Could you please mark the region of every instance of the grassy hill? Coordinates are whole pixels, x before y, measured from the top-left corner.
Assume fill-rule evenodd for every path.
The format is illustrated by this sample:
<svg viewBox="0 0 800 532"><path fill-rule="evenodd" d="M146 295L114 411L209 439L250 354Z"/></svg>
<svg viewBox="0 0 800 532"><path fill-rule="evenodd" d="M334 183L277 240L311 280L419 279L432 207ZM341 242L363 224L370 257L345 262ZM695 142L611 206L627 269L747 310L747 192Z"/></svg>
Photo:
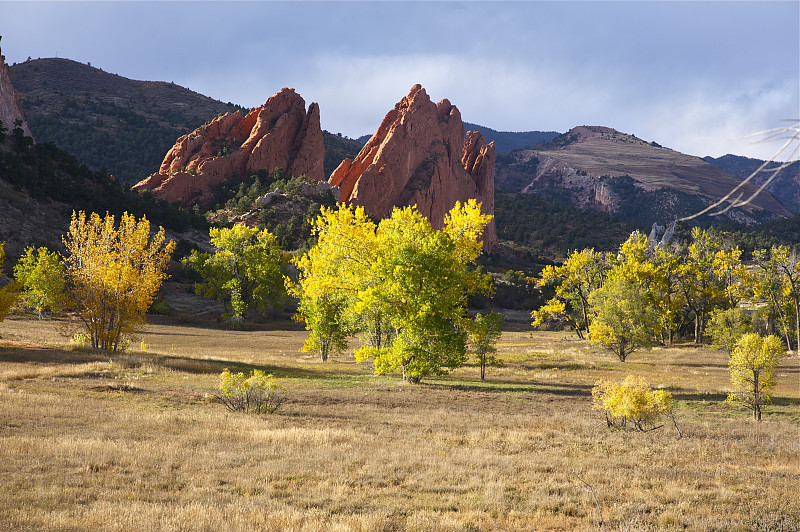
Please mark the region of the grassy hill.
<svg viewBox="0 0 800 532"><path fill-rule="evenodd" d="M133 80L67 59L49 58L28 61L10 66L14 86L18 92L32 133L37 142L51 141L94 170L105 169L123 182L137 182L157 170L166 154L178 137L193 130L220 113L231 112L242 108L232 103L223 103L172 83Z"/></svg>

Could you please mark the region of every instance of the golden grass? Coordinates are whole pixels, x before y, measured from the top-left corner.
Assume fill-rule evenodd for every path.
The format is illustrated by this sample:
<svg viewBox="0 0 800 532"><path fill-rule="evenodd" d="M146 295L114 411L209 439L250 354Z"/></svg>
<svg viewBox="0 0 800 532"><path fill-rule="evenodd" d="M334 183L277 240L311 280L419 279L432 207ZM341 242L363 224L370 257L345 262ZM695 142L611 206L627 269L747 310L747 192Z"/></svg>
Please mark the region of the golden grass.
<svg viewBox="0 0 800 532"><path fill-rule="evenodd" d="M633 354L624 364L562 334L505 332L499 344L500 367L489 368L486 382L478 380L478 367L469 366L415 386L402 384L396 376L373 377L370 365L356 365L351 355L336 355L325 364L300 351L306 332L276 330L233 332L162 323L145 327L142 338L151 348L113 356L66 348L54 322L8 319L0 325L0 530L267 530L326 531L421 530L600 530L597 496L605 530L800 530L797 487L800 475L800 365L795 355L781 366L775 401L760 424L752 422L746 409L722 402L728 389L726 354L704 348L684 347ZM652 384L674 391L683 439L669 426L649 434L610 432L590 408L590 390L597 377L622 378L629 373L641 374ZM288 390L288 400L275 415L257 416L230 413L212 397L223 367L242 369L257 367L276 374Z"/></svg>

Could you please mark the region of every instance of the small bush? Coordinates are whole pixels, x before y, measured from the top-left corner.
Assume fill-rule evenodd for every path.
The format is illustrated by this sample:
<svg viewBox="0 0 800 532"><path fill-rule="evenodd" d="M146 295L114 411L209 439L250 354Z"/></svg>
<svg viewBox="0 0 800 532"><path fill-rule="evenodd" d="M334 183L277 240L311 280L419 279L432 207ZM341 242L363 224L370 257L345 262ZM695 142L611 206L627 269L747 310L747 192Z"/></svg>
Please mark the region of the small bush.
<svg viewBox="0 0 800 532"><path fill-rule="evenodd" d="M220 393L218 397L229 410L260 414L267 413L273 413L284 401L284 388L278 384L277 379L272 375L259 370L253 370L248 377L243 372L231 373L227 368L220 374L220 382L218 386Z"/></svg>
<svg viewBox="0 0 800 532"><path fill-rule="evenodd" d="M91 344L91 336L87 333L75 333L70 340L70 341L76 348L80 349L84 349L88 348Z"/></svg>
<svg viewBox="0 0 800 532"><path fill-rule="evenodd" d="M650 389L642 378L628 375L621 384L603 379L598 381L592 391L593 402L592 409L602 412L609 428L625 429L629 422L636 429L643 431L653 430L661 427L654 424L664 416L672 417L673 409L672 394L666 391Z"/></svg>

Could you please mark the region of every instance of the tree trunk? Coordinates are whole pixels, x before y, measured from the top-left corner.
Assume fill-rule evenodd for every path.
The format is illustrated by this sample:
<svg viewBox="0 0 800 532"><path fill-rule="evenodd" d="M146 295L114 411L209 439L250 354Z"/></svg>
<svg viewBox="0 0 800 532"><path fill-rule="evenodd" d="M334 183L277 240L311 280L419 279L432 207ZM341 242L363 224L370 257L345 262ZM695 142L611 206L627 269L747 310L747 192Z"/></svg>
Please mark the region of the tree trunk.
<svg viewBox="0 0 800 532"><path fill-rule="evenodd" d="M795 311L796 330L797 352L798 356L800 356L800 301L796 298L794 299Z"/></svg>
<svg viewBox="0 0 800 532"><path fill-rule="evenodd" d="M753 419L760 422L761 421L761 417L760 400L758 387L759 385L759 372L754 370L753 373L754 378L753 399Z"/></svg>

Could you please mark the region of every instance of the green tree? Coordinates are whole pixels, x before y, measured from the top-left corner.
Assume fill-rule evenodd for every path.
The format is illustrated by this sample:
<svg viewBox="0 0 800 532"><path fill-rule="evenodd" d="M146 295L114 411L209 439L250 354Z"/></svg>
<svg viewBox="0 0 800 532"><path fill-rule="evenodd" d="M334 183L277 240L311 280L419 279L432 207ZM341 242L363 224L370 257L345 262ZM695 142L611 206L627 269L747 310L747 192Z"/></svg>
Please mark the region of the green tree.
<svg viewBox="0 0 800 532"><path fill-rule="evenodd" d="M726 305L726 290L716 274L715 254L721 249L721 242L715 235L706 230L694 227L691 232L692 242L689 246L678 276L683 299L695 322L694 337L695 344L700 344L703 340L708 315L715 309Z"/></svg>
<svg viewBox="0 0 800 532"><path fill-rule="evenodd" d="M757 254L758 261L763 279L761 281L762 286L756 288L757 293L761 287L760 294L772 304L778 313L782 315L788 348L791 349L791 342L789 338L789 322L793 324L795 345L800 355L800 259L796 251L786 246L773 246L768 254L763 251Z"/></svg>
<svg viewBox="0 0 800 532"><path fill-rule="evenodd" d="M65 269L69 286L68 303L76 312L90 336L92 348L115 351L124 346L124 341L142 321L166 275L165 271L175 245L174 241L167 242L163 228L151 236L149 222L145 217L138 221L133 215L123 214L117 227L114 215L107 215L103 218L93 212L87 220L85 213L73 213L70 227L63 241L66 248Z"/></svg>
<svg viewBox="0 0 800 532"><path fill-rule="evenodd" d="M502 328L505 318L502 314L492 312L485 314L477 313L474 320L467 320L465 324L466 330L472 345L473 352L477 356L480 367L481 380L485 380L485 371L487 364L495 363L494 356L497 350L495 345L502 333Z"/></svg>
<svg viewBox="0 0 800 532"><path fill-rule="evenodd" d="M202 280L194 285L198 295L219 300L225 308L226 316L235 326L242 325L247 309L255 309L263 313L283 301L286 295L284 280L286 261L284 254L278 245L274 236L268 230L260 230L242 225L236 225L231 228L213 228L209 229L210 243L218 250L213 254L202 253L195 250L181 262L198 273Z"/></svg>
<svg viewBox="0 0 800 532"><path fill-rule="evenodd" d="M771 250L760 250L754 253L758 270L753 286L755 300L764 305L767 322L767 330L772 334L778 333L782 335L787 345L787 349L791 349L792 310L786 294L788 290L786 280L780 267L781 257L771 252L781 248L775 248Z"/></svg>
<svg viewBox="0 0 800 532"><path fill-rule="evenodd" d="M735 400L740 401L751 408L754 420L761 421L761 406L770 402L770 392L775 383L775 370L784 352L782 344L779 338L773 335L763 337L754 333L749 333L744 335L738 340L729 360L729 365L731 380L734 389L729 396L729 400Z"/></svg>
<svg viewBox="0 0 800 532"><path fill-rule="evenodd" d="M362 208L341 205L338 210L324 209L315 222L317 244L295 261L299 271L298 281L292 290L300 299L300 313L313 337L334 339L344 334L360 333L366 342L355 354L359 362L372 358L377 374L401 370L405 381L417 382L427 375L439 374L464 363L466 355L466 333L463 328L468 295L480 292L488 293L491 289L490 277L477 270L473 264L481 252L481 236L491 217L480 213L480 205L471 199L467 204L455 206L447 216L442 230L434 230L429 221L413 207L394 210L391 217L383 220L377 225L367 218ZM335 305L335 312L320 312L320 303Z"/></svg>
<svg viewBox="0 0 800 532"><path fill-rule="evenodd" d="M317 353L322 361L326 361L331 353L342 353L348 346L349 329L345 316L347 300L334 294L328 294L314 298L308 297L301 297L296 316L297 321L304 321L310 334L303 347L303 352Z"/></svg>
<svg viewBox="0 0 800 532"><path fill-rule="evenodd" d="M680 285L678 277L681 271L680 257L671 249L664 247L659 247L654 250L652 261L656 269L655 281L652 292L655 297L655 302L658 307L662 334L666 331L667 335L666 341L669 345L673 345L675 333L684 303L681 296Z"/></svg>
<svg viewBox="0 0 800 532"><path fill-rule="evenodd" d="M58 312L64 305L66 298L64 279L65 279L65 268L58 253L49 251L46 247L34 248L29 246L14 268L14 276L22 286L22 298L28 306L37 310L41 320L45 311Z"/></svg>
<svg viewBox="0 0 800 532"><path fill-rule="evenodd" d="M737 340L744 334L752 330L751 322L747 314L737 306L726 310L718 309L712 312L707 329L712 338L712 347L726 349L729 355L734 348Z"/></svg>
<svg viewBox="0 0 800 532"><path fill-rule="evenodd" d="M605 348L616 354L621 362L625 361L629 354L643 347L651 345L660 325L658 312L645 290L639 285L622 278L610 279L600 288L592 292L589 298L589 303L595 316L589 330L589 341Z"/></svg>
<svg viewBox="0 0 800 532"><path fill-rule="evenodd" d="M480 214L480 205L472 200L462 206L458 203L446 216L443 230L434 230L429 221L413 207L394 210L392 216L381 221L376 230L378 257L369 270L373 280L359 292L358 310L371 307L379 310L394 331L394 338L390 346L356 351L357 360L373 359L377 374L401 369L404 381L419 382L423 377L461 366L466 361L466 332L459 326L465 316L468 296L475 293L487 293L491 291L490 277L474 268L475 261L481 253L481 237L492 216Z"/></svg>

